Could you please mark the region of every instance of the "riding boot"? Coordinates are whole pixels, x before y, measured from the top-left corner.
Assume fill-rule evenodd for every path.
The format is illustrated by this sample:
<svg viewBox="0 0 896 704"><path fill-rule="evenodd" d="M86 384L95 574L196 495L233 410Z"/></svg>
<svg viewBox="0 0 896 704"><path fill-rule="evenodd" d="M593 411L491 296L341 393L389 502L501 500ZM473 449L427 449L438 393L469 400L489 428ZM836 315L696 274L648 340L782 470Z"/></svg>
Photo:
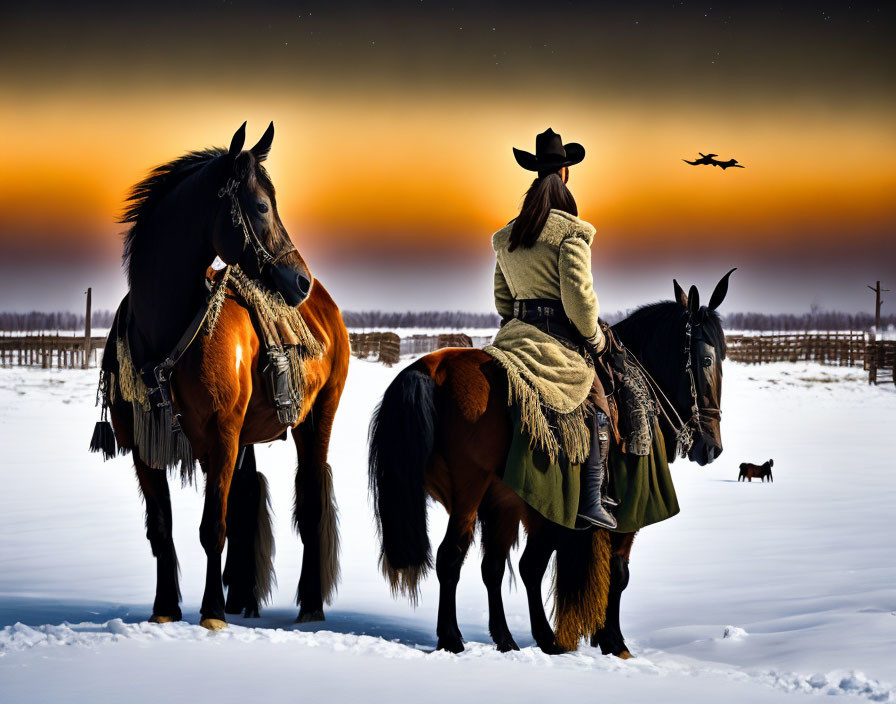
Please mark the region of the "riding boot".
<svg viewBox="0 0 896 704"><path fill-rule="evenodd" d="M605 472L604 480L603 480L601 488L601 496L600 500L603 505L612 509L618 507L619 502L608 494L609 478L609 472ZM604 466L606 466L607 462L603 462Z"/></svg>
<svg viewBox="0 0 896 704"><path fill-rule="evenodd" d="M602 501L602 496L607 464L607 454L609 443L609 423L607 415L597 409L592 417L592 434L589 454L580 471L581 485L578 518L599 527L613 529L617 527L617 521L606 509Z"/></svg>
<svg viewBox="0 0 896 704"><path fill-rule="evenodd" d="M601 411L597 411L596 415L597 421L598 438L600 443L600 463L604 468L608 468L608 464L610 440L610 419ZM605 470L600 492L600 500L603 505L612 509L618 506L619 502L609 496L608 492L610 479L609 472Z"/></svg>

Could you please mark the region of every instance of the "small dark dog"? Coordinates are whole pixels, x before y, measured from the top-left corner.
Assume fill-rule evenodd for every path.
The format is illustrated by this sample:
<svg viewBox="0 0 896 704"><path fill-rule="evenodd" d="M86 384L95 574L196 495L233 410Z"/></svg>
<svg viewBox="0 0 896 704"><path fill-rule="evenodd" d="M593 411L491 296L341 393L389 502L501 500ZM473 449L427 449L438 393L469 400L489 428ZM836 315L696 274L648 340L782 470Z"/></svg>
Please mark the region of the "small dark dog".
<svg viewBox="0 0 896 704"><path fill-rule="evenodd" d="M773 482L772 468L774 463L771 459L761 465L762 466L749 463L741 463L738 481L745 479L751 482L752 478L759 478L763 483L767 477L770 482Z"/></svg>

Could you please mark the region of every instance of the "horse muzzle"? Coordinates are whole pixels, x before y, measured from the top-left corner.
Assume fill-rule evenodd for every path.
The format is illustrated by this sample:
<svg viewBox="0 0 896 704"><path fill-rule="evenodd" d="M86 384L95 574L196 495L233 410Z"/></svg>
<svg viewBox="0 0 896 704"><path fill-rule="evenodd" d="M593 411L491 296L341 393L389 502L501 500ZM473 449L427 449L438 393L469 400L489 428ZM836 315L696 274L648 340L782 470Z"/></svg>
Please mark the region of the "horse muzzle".
<svg viewBox="0 0 896 704"><path fill-rule="evenodd" d="M309 272L297 270L291 267L278 264L269 267L268 273L275 288L283 297L284 301L291 306L297 306L306 300L311 291L313 284L313 279Z"/></svg>
<svg viewBox="0 0 896 704"><path fill-rule="evenodd" d="M700 434L689 453L689 459L695 462L700 466L705 466L711 463L721 455L723 450L722 446L713 439L708 439L704 436Z"/></svg>

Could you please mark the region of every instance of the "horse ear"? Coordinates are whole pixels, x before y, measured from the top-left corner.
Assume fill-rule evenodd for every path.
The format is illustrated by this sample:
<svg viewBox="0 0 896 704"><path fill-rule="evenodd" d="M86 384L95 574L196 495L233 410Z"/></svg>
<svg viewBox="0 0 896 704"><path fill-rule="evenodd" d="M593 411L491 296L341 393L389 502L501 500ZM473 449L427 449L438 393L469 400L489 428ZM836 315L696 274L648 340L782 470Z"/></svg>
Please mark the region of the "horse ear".
<svg viewBox="0 0 896 704"><path fill-rule="evenodd" d="M269 126L257 144L250 149L258 162L264 161L267 157L269 153L274 135L274 125L272 121Z"/></svg>
<svg viewBox="0 0 896 704"><path fill-rule="evenodd" d="M673 279L674 291L674 301L678 302L685 307L689 306L688 305L688 299L683 289L677 281L676 279Z"/></svg>
<svg viewBox="0 0 896 704"><path fill-rule="evenodd" d="M712 310L716 310L724 300L727 295L730 275L737 269L732 267L719 281L712 294L708 307Z"/></svg>
<svg viewBox="0 0 896 704"><path fill-rule="evenodd" d="M234 162L234 173L238 179L243 180L248 174L251 166L250 161L251 158L248 152L239 153Z"/></svg>
<svg viewBox="0 0 896 704"><path fill-rule="evenodd" d="M687 298L688 300L688 311L693 318L699 310L700 306L699 294L696 286L692 285L689 290Z"/></svg>
<svg viewBox="0 0 896 704"><path fill-rule="evenodd" d="M234 133L228 152L231 157L237 156L241 152L245 142L246 126L247 122L244 122L238 130Z"/></svg>

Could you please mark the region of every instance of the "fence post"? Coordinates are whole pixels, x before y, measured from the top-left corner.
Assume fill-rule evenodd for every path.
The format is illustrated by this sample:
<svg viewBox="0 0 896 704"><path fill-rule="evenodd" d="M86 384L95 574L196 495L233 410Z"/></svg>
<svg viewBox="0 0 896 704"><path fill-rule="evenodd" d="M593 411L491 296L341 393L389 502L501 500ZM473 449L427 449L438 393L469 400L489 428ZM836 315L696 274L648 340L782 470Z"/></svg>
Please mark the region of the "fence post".
<svg viewBox="0 0 896 704"><path fill-rule="evenodd" d="M91 347L91 310L92 288L88 287L86 294L85 336L84 345L84 350L82 366L83 369L87 369L89 365L89 355Z"/></svg>
<svg viewBox="0 0 896 704"><path fill-rule="evenodd" d="M866 348L866 354L868 359L869 379L869 385L876 384L877 378L877 365L876 342L876 332L873 328L869 334L869 339Z"/></svg>

